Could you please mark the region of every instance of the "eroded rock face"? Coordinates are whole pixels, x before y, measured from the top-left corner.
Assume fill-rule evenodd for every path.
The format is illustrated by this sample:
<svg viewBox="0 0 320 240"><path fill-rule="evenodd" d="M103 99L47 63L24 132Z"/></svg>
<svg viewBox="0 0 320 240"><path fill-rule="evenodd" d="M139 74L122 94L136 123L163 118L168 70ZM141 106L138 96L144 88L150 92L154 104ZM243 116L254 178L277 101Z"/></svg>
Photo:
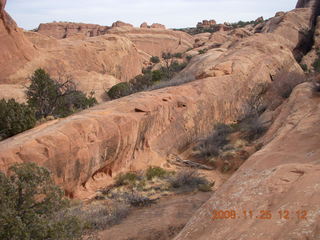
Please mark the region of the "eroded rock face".
<svg viewBox="0 0 320 240"><path fill-rule="evenodd" d="M161 56L163 52L169 52L173 53L186 51L189 48L193 47L194 40L193 37L186 33L179 31L167 30L159 28L114 28L109 30L108 29L108 33L123 36L131 40L136 46L140 50L152 56Z"/></svg>
<svg viewBox="0 0 320 240"><path fill-rule="evenodd" d="M147 92L138 93L118 100L106 103L67 118L51 122L6 140L0 143L0 170L6 170L13 162L21 162L36 161L52 170L56 181L64 187L70 195L76 194L81 185L85 187L88 180L93 178L97 174L116 175L122 171L144 169L150 165L160 165L164 163L168 154L178 152L195 139L204 136L216 122L231 122L236 119L244 101L250 95L250 90L258 83L271 81L270 75L274 75L281 69L297 72L302 72L292 54L292 50L300 43L293 33L309 27L309 16L304 14L305 8L291 14L302 15L299 23L285 24L291 18L285 19L283 24L291 35L283 37L282 32L255 35L240 41L221 54L217 54L215 49L192 60L192 64L177 77L197 76L198 80L184 85ZM130 33L125 29L123 35L140 34L142 30L134 29ZM148 29L150 34L163 33L162 30Z"/></svg>
<svg viewBox="0 0 320 240"><path fill-rule="evenodd" d="M164 29L166 29L165 25L157 23L153 23L151 26L151 28Z"/></svg>
<svg viewBox="0 0 320 240"><path fill-rule="evenodd" d="M0 24L0 62L0 83L3 83L5 78L9 75L14 73L18 69L24 66L25 64L36 56L37 56L38 52L32 43L27 40L23 33L21 29L18 28L16 24L10 16L2 9L1 13ZM6 4L3 1L2 4ZM1 6L4 8L4 5Z"/></svg>
<svg viewBox="0 0 320 240"><path fill-rule="evenodd" d="M175 240L186 239L194 240L217 239L237 239L241 240L268 239L290 240L295 239L319 239L320 201L319 174L320 168L319 163L320 151L319 134L320 128L319 124L320 106L319 96L315 98L310 84L304 84L297 87L287 102L283 104L279 115L265 137L265 147L249 158L245 163L211 198L206 204L202 206ZM234 210L238 213L236 219L220 219L212 220L214 210ZM259 219L261 211L269 211L272 215L265 219ZM280 218L279 210L289 211L288 219ZM243 211L253 211L253 217L245 217ZM306 219L302 219L301 215L306 213Z"/></svg>
<svg viewBox="0 0 320 240"><path fill-rule="evenodd" d="M133 25L131 24L120 21L116 21L118 22L114 22L112 25L113 29L115 27L133 27Z"/></svg>
<svg viewBox="0 0 320 240"><path fill-rule="evenodd" d="M80 34L89 37L104 35L106 32L110 27L93 24L70 23L69 23L60 22L58 23L52 23L40 24L38 28L37 32L47 36L53 37L59 39L61 39L73 36L77 34Z"/></svg>
<svg viewBox="0 0 320 240"><path fill-rule="evenodd" d="M203 20L203 21L198 23L197 26L197 28L210 28L210 27L215 25L217 24L215 20Z"/></svg>

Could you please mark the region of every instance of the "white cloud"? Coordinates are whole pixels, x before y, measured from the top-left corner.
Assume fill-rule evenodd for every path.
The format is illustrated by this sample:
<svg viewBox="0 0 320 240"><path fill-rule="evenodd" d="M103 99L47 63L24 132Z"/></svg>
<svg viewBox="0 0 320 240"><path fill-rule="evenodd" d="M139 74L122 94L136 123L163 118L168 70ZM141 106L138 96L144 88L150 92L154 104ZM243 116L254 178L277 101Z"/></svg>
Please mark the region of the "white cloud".
<svg viewBox="0 0 320 240"><path fill-rule="evenodd" d="M267 1L247 0L116 0L80 0L76 1L66 0L32 0L28 1L24 0L9 0L7 4L7 10L17 22L19 26L29 29L37 27L39 23L55 21L69 21L76 22L95 23L103 25L111 25L113 21L120 20L125 21L133 24L137 26L144 21L151 23L156 22L162 23L169 27L186 27L195 26L197 22L206 19L214 19L220 22L233 22L241 20L253 20L261 15L267 18L272 16L278 11L286 11L294 8L296 0L271 0Z"/></svg>

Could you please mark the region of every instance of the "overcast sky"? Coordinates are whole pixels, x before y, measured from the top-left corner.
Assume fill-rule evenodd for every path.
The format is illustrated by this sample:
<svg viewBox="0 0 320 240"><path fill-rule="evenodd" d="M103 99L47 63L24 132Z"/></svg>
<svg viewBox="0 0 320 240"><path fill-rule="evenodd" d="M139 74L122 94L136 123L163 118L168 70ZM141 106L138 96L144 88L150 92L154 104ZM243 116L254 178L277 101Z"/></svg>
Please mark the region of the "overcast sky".
<svg viewBox="0 0 320 240"><path fill-rule="evenodd" d="M215 19L218 23L229 22L235 22L241 20L254 20L260 16L267 18L272 17L278 11L285 11L292 10L295 6L297 0L270 0L266 1L260 0L28 0L8 0L6 9L17 22L19 26L29 30L37 27L41 23L56 21L64 21L90 23L94 23L104 25L109 25L118 20L128 22L138 27L144 21L151 23L160 23L165 24L168 28L189 27L195 26L197 22L206 19Z"/></svg>

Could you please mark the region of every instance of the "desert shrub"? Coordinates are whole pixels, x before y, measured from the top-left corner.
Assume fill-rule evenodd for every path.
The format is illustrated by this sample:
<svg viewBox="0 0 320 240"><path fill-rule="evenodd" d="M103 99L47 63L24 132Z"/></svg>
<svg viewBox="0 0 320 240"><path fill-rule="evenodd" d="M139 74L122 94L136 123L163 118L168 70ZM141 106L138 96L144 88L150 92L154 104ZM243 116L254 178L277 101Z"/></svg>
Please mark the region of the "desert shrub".
<svg viewBox="0 0 320 240"><path fill-rule="evenodd" d="M207 157L218 156L220 151L225 145L229 143L228 136L229 134L233 132L233 129L229 126L224 124L219 124L215 125L213 133L208 137L200 142L195 148L195 149L199 153L195 154L201 157Z"/></svg>
<svg viewBox="0 0 320 240"><path fill-rule="evenodd" d="M131 94L133 93L131 84L126 82L122 82L115 85L107 92L107 94L111 99L115 99L130 95Z"/></svg>
<svg viewBox="0 0 320 240"><path fill-rule="evenodd" d="M308 66L305 64L300 64L300 66L304 72L307 72L308 70Z"/></svg>
<svg viewBox="0 0 320 240"><path fill-rule="evenodd" d="M151 62L156 64L157 63L161 62L160 61L160 58L157 56L152 56L150 59Z"/></svg>
<svg viewBox="0 0 320 240"><path fill-rule="evenodd" d="M170 66L170 70L175 73L182 71L187 65L187 63L186 62L180 63L176 61L174 61Z"/></svg>
<svg viewBox="0 0 320 240"><path fill-rule="evenodd" d="M193 56L189 55L186 56L187 61L191 61L191 60Z"/></svg>
<svg viewBox="0 0 320 240"><path fill-rule="evenodd" d="M258 84L251 90L250 95L246 101L245 102L243 108L243 113L239 120L241 121L244 119L251 118L249 117L259 115L262 113L266 110L268 103L266 102L265 95L269 89L269 84L267 83L262 83Z"/></svg>
<svg viewBox="0 0 320 240"><path fill-rule="evenodd" d="M252 141L257 139L263 135L267 129L261 121L258 114L255 115L249 115L245 118L239 123L239 128L243 135L243 138L249 141Z"/></svg>
<svg viewBox="0 0 320 240"><path fill-rule="evenodd" d="M60 81L57 81L51 78L49 74L42 69L37 69L31 77L31 83L26 92L27 98L27 102L29 106L35 109L37 119L45 118L50 115L57 116L55 117L67 116L78 110L87 108L92 106L97 103L92 93L88 99L85 94L77 90L75 84L72 80L70 76L64 77L60 76Z"/></svg>
<svg viewBox="0 0 320 240"><path fill-rule="evenodd" d="M208 50L209 49L205 48L200 50L197 52L200 54L205 54Z"/></svg>
<svg viewBox="0 0 320 240"><path fill-rule="evenodd" d="M169 52L165 52L163 53L162 54L162 58L166 60L170 59L174 56Z"/></svg>
<svg viewBox="0 0 320 240"><path fill-rule="evenodd" d="M125 201L129 204L134 207L144 207L149 206L153 203L155 202L155 201L147 197L137 193L132 192L134 193L125 194Z"/></svg>
<svg viewBox="0 0 320 240"><path fill-rule="evenodd" d="M194 189L204 185L210 185L210 183L196 171L194 170L185 170L178 172L169 178L169 182L172 187L175 188L190 188Z"/></svg>
<svg viewBox="0 0 320 240"><path fill-rule="evenodd" d="M314 71L319 73L320 71L320 52L318 49L317 52L317 56L312 65L314 69Z"/></svg>
<svg viewBox="0 0 320 240"><path fill-rule="evenodd" d="M129 173L122 173L116 177L115 184L116 186L133 185L137 182L140 178L137 174L132 172L127 172Z"/></svg>
<svg viewBox="0 0 320 240"><path fill-rule="evenodd" d="M152 71L152 82L161 81L164 77L165 79L165 74L162 68L160 70L156 70Z"/></svg>
<svg viewBox="0 0 320 240"><path fill-rule="evenodd" d="M62 190L57 187L53 182L51 178L50 173L46 168L36 166L34 163L27 163L14 165L10 169L10 175L8 176L0 172L0 239L7 240L27 240L32 239L36 240L51 239L77 239L81 236L82 226L80 220L75 217L63 215L57 218L57 212L61 211L68 206L68 202L63 198L64 194Z"/></svg>
<svg viewBox="0 0 320 240"><path fill-rule="evenodd" d="M95 230L103 230L107 228L120 223L123 219L127 217L130 211L129 206L122 203L118 203L111 206L107 206L100 204L85 206L87 207L79 206L75 207L64 212L64 215L71 216L81 220L83 224L86 231Z"/></svg>
<svg viewBox="0 0 320 240"><path fill-rule="evenodd" d="M173 54L173 57L178 58L182 58L182 53L177 53Z"/></svg>
<svg viewBox="0 0 320 240"><path fill-rule="evenodd" d="M14 99L6 100L2 99L0 102L0 140L17 134L34 127L36 123L35 113L31 108L24 104L17 103Z"/></svg>
<svg viewBox="0 0 320 240"><path fill-rule="evenodd" d="M160 178L164 177L169 173L166 170L160 167L149 167L146 171L146 173L145 174L148 180L151 180L156 177Z"/></svg>

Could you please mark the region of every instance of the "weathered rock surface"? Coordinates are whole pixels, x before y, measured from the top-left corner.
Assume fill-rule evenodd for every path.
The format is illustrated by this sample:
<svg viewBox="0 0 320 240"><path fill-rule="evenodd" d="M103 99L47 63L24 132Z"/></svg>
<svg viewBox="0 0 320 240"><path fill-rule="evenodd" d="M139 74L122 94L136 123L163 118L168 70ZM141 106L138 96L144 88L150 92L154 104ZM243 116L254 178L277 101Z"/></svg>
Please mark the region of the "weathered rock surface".
<svg viewBox="0 0 320 240"><path fill-rule="evenodd" d="M129 39L135 44L137 48L148 54L152 56L161 56L163 52L170 52L174 53L179 52L184 52L189 48L193 47L194 40L193 37L186 33L179 31L167 30L159 28L131 28L123 27L121 28L113 28L107 31L110 34L114 34L118 35L123 36Z"/></svg>
<svg viewBox="0 0 320 240"><path fill-rule="evenodd" d="M281 112L265 137L265 147L249 158L246 162L212 197L194 216L175 240L186 239L218 239L251 239L277 239L282 240L319 239L320 201L319 175L320 167L319 163L320 151L319 132L320 96L314 96L310 84L304 84L297 88L286 103L282 107ZM212 220L212 210L235 210L239 216L235 219L222 219ZM272 216L267 219L258 219L261 215L261 211L270 211ZM278 211L289 211L289 219L280 218ZM244 218L243 211L253 211L253 217ZM299 219L303 211L307 211L306 219Z"/></svg>
<svg viewBox="0 0 320 240"><path fill-rule="evenodd" d="M203 20L203 21L198 23L196 27L199 28L210 28L210 27L215 25L217 24L215 20Z"/></svg>
<svg viewBox="0 0 320 240"><path fill-rule="evenodd" d="M133 27L133 25L131 24L120 21L117 21L113 23L112 26L113 28L118 27Z"/></svg>
<svg viewBox="0 0 320 240"><path fill-rule="evenodd" d="M80 34L89 37L104 35L109 28L110 30L110 27L97 25L98 24L86 24L78 23L58 22L53 22L55 23L50 23L40 24L38 28L37 32L47 36L57 38L57 39L61 39L73 36L77 34Z"/></svg>
<svg viewBox="0 0 320 240"><path fill-rule="evenodd" d="M10 16L3 10L1 10L0 15L0 67L0 84L3 83L3 79L7 76L15 72L19 68L23 67L26 63L36 56L38 52L31 42L30 43L24 35L21 29L18 28L16 24ZM4 9L4 5L0 6ZM3 4L6 2L1 2Z"/></svg>
<svg viewBox="0 0 320 240"><path fill-rule="evenodd" d="M106 103L67 118L51 122L6 140L0 143L0 170L6 170L13 162L23 162L34 161L51 169L57 182L63 186L71 196L75 194L81 185L85 187L86 182L97 174L106 173L114 176L121 171L143 169L149 165L159 165L165 162L167 154L181 151L188 144L197 138L206 135L216 122L230 122L236 119L244 101L250 95L250 90L258 83L271 81L270 76L282 69L298 72L302 71L291 53L300 43L299 33L302 29L310 27L310 16L307 9L301 9L291 12L299 17L299 22L285 23L292 18L284 18L282 25L290 35L282 35L284 30L271 33L255 35L240 41L217 57L215 52L203 54L197 64L195 58L191 65L179 77L196 75L199 80L179 86L136 94L114 101ZM129 31L118 27L117 32L123 31L123 35L137 34L147 30L154 35L163 31L154 29L134 30Z"/></svg>
<svg viewBox="0 0 320 240"><path fill-rule="evenodd" d="M96 92L96 96L98 100L102 100L105 91L120 81L127 81L141 73L142 66L142 60L138 51L132 42L126 38L119 36L109 34L96 37L85 38L87 37L69 38L59 40L36 33L29 33L25 35L34 45L38 50L38 56L31 59L21 66L13 63L11 67L15 70L10 74L3 75L0 79L0 83L5 84L28 84L27 78L39 67L43 68L50 73L53 77L57 78L59 74L66 75L70 75L77 84L79 89L88 93L92 91Z"/></svg>

